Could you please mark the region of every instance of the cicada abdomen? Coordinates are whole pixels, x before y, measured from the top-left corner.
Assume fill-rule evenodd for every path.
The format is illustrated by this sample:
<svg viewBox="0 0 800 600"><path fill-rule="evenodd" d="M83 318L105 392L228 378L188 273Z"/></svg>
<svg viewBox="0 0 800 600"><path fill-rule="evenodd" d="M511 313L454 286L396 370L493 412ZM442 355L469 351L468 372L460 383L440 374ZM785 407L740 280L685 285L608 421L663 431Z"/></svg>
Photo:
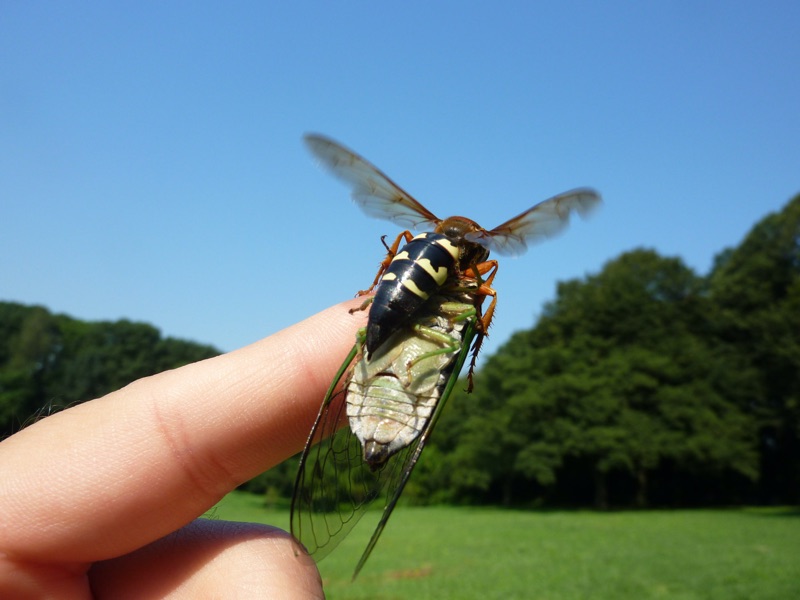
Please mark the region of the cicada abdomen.
<svg viewBox="0 0 800 600"><path fill-rule="evenodd" d="M381 518L353 576L360 570L381 533L428 439L435 423L454 386L475 337L478 313L469 296L438 294L428 301L407 326L394 332L369 359L364 352L365 329L360 330L357 341L325 399L300 463L292 507L292 532L316 558L320 558L328 554L352 528L372 501L381 497L384 506ZM335 392L338 380L344 378L344 386ZM347 425L340 427L345 414Z"/></svg>

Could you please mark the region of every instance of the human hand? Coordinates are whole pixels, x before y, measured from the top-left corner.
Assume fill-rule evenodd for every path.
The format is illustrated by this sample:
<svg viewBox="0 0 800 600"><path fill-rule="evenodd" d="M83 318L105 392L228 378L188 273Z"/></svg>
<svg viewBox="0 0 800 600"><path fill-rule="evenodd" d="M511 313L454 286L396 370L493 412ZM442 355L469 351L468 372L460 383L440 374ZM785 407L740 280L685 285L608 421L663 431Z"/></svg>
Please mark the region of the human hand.
<svg viewBox="0 0 800 600"><path fill-rule="evenodd" d="M196 519L237 486L301 450L331 379L352 345L357 328L364 325L365 313L348 314L363 301L356 299L331 308L259 342L224 355L136 381L120 390L45 418L0 443L0 598L282 598L323 597L319 574L311 557L295 554L296 545L289 534L265 525Z"/></svg>

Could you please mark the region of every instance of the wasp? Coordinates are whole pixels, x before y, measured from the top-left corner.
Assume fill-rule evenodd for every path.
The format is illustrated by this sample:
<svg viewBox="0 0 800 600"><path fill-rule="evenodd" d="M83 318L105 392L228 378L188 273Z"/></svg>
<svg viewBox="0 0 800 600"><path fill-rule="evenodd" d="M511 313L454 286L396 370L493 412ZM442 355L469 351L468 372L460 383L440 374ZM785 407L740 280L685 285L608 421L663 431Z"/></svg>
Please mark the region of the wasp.
<svg viewBox="0 0 800 600"><path fill-rule="evenodd" d="M399 234L390 246L383 242L387 252L371 285L357 294L368 297L358 310L369 310L367 325L357 333L356 341L328 389L301 458L291 508L291 532L318 560L328 554L349 532L372 501L381 496L385 504L375 530L352 576L356 578L377 542L468 358L468 390L472 390L472 378L478 353L493 318L498 296L492 286L499 265L489 258L490 251L509 256L522 254L529 244L559 233L567 224L572 213L585 215L601 201L598 192L588 188L573 189L544 201L489 231L472 220L458 215L441 220L374 166L332 139L311 133L304 138L307 146L326 168L352 188L352 197L366 214L424 232L414 236L408 229ZM483 310L485 298L492 298L487 309Z"/></svg>

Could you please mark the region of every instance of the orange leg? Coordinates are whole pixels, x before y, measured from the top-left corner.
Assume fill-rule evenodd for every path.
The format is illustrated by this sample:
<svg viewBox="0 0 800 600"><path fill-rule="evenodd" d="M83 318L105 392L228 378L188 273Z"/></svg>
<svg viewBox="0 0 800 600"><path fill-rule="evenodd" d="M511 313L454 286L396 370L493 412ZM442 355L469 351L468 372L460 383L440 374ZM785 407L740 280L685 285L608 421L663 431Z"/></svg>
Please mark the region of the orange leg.
<svg viewBox="0 0 800 600"><path fill-rule="evenodd" d="M480 318L482 333L488 336L488 330L495 310L497 299L497 295L495 290L491 286L498 270L498 263L494 260L490 260L471 267L472 272L475 276L475 280L479 283L477 294L481 296L491 296L492 300L487 310ZM481 276L488 274L485 279Z"/></svg>
<svg viewBox="0 0 800 600"><path fill-rule="evenodd" d="M494 313L497 300L497 295L495 290L491 286L498 270L498 264L496 260L491 260L472 266L471 270L474 277L469 277L478 283L478 289L473 291L478 295L483 297L487 296L491 296L492 300L485 314L479 314L476 339L472 349L472 355L468 372L468 386L467 391L471 392L473 388L473 376L477 357L484 339L488 335L488 331ZM488 277L483 278L483 276L488 273ZM480 304L477 309L480 311Z"/></svg>
<svg viewBox="0 0 800 600"><path fill-rule="evenodd" d="M387 246L385 242L385 236L382 236L381 240L384 246L387 250L387 254L383 261L380 264L378 272L376 275L374 280L369 288L365 290L360 290L357 294L357 296L362 296L372 292L375 287L397 253L401 242L403 239L407 243L413 239L413 236L410 231L406 230L397 236L391 247Z"/></svg>
<svg viewBox="0 0 800 600"><path fill-rule="evenodd" d="M410 231L406 230L397 236L391 247L386 245L385 240L386 236L382 236L381 240L387 251L387 255L380 264L378 272L374 280L368 289L358 291L356 295L358 297L366 295L372 292L378 283L393 259L396 255L400 245L401 241L405 240L406 244L414 238ZM358 308L349 310L351 314L358 311L366 310L372 302L373 298L369 297Z"/></svg>

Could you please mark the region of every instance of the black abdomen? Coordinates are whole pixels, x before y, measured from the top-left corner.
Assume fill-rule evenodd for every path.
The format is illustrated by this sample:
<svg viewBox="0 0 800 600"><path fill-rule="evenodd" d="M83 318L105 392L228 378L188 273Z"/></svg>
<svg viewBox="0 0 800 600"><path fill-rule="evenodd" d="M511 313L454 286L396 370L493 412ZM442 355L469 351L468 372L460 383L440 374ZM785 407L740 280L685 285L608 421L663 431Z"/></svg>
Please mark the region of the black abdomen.
<svg viewBox="0 0 800 600"><path fill-rule="evenodd" d="M366 342L367 352L371 354L393 333L432 295L443 285L453 270L459 249L444 235L435 233L424 233L415 237L399 251L392 261L378 284L368 320Z"/></svg>

